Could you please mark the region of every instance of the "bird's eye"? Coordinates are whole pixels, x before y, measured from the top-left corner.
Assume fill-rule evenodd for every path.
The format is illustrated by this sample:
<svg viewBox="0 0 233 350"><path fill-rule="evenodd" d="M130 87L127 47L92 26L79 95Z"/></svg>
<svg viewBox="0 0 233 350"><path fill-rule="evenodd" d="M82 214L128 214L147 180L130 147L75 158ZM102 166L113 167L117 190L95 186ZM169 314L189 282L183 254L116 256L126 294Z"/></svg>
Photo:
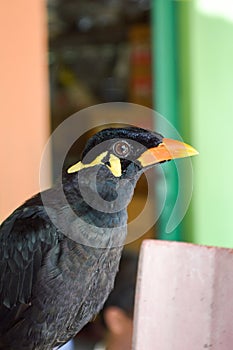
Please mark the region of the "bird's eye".
<svg viewBox="0 0 233 350"><path fill-rule="evenodd" d="M130 152L131 149L129 144L127 144L129 143L123 140L116 142L113 147L113 150L116 155L120 157L124 157L124 158L128 156Z"/></svg>

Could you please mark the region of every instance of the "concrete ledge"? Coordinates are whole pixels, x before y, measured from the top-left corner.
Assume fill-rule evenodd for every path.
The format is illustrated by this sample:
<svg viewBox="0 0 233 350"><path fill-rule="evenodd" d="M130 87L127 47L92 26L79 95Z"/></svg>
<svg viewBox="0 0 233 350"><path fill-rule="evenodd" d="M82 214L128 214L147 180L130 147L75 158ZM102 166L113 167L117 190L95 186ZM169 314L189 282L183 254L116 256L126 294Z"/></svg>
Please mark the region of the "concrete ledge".
<svg viewBox="0 0 233 350"><path fill-rule="evenodd" d="M145 240L142 246L140 256L136 296L134 323L133 350L199 350L203 349L218 350L228 350L233 349L233 250L231 249L201 246L177 242L171 242L151 240Z"/></svg>

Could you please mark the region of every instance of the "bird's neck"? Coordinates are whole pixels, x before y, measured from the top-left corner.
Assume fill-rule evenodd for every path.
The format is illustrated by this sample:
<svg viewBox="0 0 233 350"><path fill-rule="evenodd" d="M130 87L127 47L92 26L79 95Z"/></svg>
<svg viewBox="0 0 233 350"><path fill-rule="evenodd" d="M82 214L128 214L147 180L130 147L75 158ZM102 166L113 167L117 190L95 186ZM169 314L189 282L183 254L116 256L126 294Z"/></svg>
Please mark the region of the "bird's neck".
<svg viewBox="0 0 233 350"><path fill-rule="evenodd" d="M83 232L85 229L85 238L89 241L93 241L94 246L96 237L99 244L116 246L119 245L123 245L127 231L127 207L132 198L136 182L127 180L119 182L119 179L102 177L96 179L96 175L91 172L77 178L73 178L72 186L64 185L64 192L69 203L73 211L77 216L76 223Z"/></svg>

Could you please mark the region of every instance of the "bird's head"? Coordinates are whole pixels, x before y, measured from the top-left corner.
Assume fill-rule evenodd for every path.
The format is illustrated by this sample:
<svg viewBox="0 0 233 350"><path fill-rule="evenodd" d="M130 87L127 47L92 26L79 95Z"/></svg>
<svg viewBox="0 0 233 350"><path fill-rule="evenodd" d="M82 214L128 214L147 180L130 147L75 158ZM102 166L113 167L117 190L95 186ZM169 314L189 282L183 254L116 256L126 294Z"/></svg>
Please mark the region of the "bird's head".
<svg viewBox="0 0 233 350"><path fill-rule="evenodd" d="M126 128L110 128L102 130L89 139L82 154L82 160L72 166L68 170L69 175L78 172L96 168L106 178L114 178L129 179L138 178L143 171L156 164L173 159L191 156L199 154L194 148L182 142L166 138L158 133L136 127L130 127Z"/></svg>
<svg viewBox="0 0 233 350"><path fill-rule="evenodd" d="M74 211L87 222L93 224L98 227L120 228L116 239L122 243L123 239L121 235L125 237L122 228L127 222L127 216L126 209L133 195L136 183L143 171L156 164L173 159L195 155L198 152L190 146L181 142L165 138L158 133L135 127L129 127L127 128L111 128L105 129L97 133L89 139L84 149L81 160L77 163L68 168L64 183L64 191ZM103 237L104 235L95 235Z"/></svg>

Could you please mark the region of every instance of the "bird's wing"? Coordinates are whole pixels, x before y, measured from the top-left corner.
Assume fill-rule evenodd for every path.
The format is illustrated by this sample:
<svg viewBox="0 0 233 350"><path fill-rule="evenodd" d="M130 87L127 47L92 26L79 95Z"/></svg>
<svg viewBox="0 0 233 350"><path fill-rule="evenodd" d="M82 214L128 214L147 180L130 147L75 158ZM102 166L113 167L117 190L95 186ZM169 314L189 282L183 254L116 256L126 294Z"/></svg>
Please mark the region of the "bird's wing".
<svg viewBox="0 0 233 350"><path fill-rule="evenodd" d="M59 239L57 230L45 217L45 212L42 206L25 207L23 206L15 211L0 227L0 303L9 308L19 303L25 304L30 303L30 298L32 294L32 289L47 252L58 243Z"/></svg>

